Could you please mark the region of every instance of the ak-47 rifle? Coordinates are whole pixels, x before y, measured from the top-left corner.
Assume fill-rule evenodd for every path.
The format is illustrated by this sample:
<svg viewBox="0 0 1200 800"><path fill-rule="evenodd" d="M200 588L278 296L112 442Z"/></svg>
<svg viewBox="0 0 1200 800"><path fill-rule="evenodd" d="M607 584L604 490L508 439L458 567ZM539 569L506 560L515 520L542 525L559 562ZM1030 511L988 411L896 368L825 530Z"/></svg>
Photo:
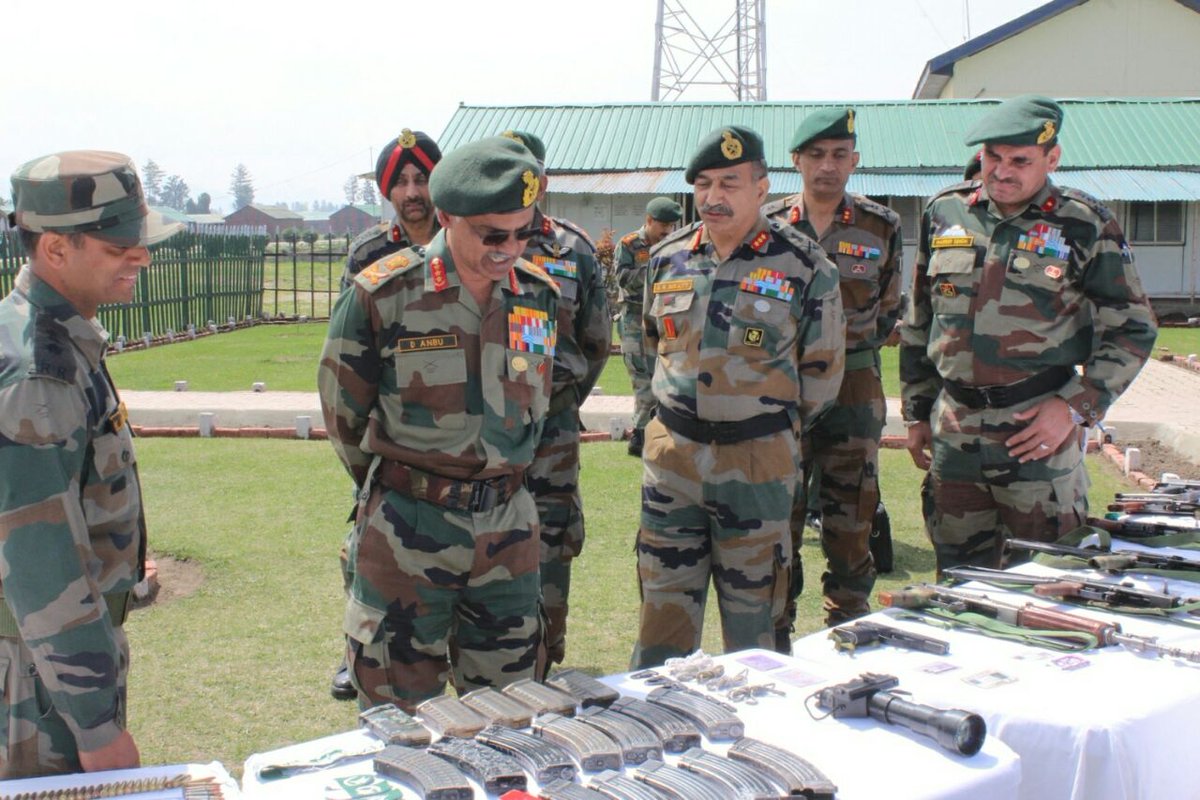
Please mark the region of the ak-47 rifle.
<svg viewBox="0 0 1200 800"><path fill-rule="evenodd" d="M1193 560L1180 556L1124 550L1120 551L1104 550L1090 547L1084 548L1020 539L1009 539L1006 545L1009 550L1030 551L1083 559L1092 568L1113 573L1150 568L1150 569L1200 572L1200 561Z"/></svg>
<svg viewBox="0 0 1200 800"><path fill-rule="evenodd" d="M1069 601L1098 603L1107 606L1121 606L1137 608L1172 610L1194 600L1162 592L1140 589L1130 585L1097 581L1074 575L1054 576L1029 575L988 568L964 567L951 567L943 571L944 576L958 582L979 581L995 585L1033 586L1033 594Z"/></svg>
<svg viewBox="0 0 1200 800"><path fill-rule="evenodd" d="M878 599L882 606L918 610L942 609L957 614L972 612L994 619L1010 627L1029 629L1033 632L1024 637L1028 643L1060 649L1064 641L1051 635L1054 631L1084 635L1077 640L1089 643L1084 648L1120 645L1136 653L1159 656L1167 655L1200 664L1200 651L1189 651L1158 644L1157 638L1123 633L1119 623L1114 621L1098 620L1029 603L1021 605L999 601L985 594L949 587L922 584L901 590L880 592ZM957 623L982 630L980 626L961 621Z"/></svg>

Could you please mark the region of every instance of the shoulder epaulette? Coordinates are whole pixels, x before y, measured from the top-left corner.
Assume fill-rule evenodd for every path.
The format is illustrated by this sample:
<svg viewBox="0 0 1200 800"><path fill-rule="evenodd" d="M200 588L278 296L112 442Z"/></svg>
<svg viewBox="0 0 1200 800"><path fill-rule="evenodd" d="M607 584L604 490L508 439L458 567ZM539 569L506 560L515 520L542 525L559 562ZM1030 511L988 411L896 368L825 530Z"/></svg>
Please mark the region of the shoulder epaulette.
<svg viewBox="0 0 1200 800"><path fill-rule="evenodd" d="M424 251L413 248L407 248L396 253L380 258L364 269L355 276L355 282L370 293L377 291L380 286L384 285L397 276L413 270L424 262Z"/></svg>
<svg viewBox="0 0 1200 800"><path fill-rule="evenodd" d="M852 194L851 196L857 208L881 218L885 220L888 224L893 226L899 223L900 219L899 214L892 209L865 196L857 194Z"/></svg>
<svg viewBox="0 0 1200 800"><path fill-rule="evenodd" d="M652 257L663 250L669 245L689 239L701 225L700 221L690 225L677 229L673 232L665 237L652 247L650 252Z"/></svg>
<svg viewBox="0 0 1200 800"><path fill-rule="evenodd" d="M761 212L764 216L771 217L786 211L792 203L792 197L785 197L768 203L761 207Z"/></svg>
<svg viewBox="0 0 1200 800"><path fill-rule="evenodd" d="M1087 207L1099 216L1102 221L1107 222L1113 219L1113 215L1110 209L1106 206L1097 198L1083 191L1070 187L1056 187L1063 197L1079 202Z"/></svg>
<svg viewBox="0 0 1200 800"><path fill-rule="evenodd" d="M386 233L388 226L386 223L379 223L361 231L352 241L350 245L350 251L352 252L363 244L377 237Z"/></svg>
<svg viewBox="0 0 1200 800"><path fill-rule="evenodd" d="M981 182L977 180L960 181L943 188L930 197L930 201L936 198L950 194L970 191L979 188Z"/></svg>
<svg viewBox="0 0 1200 800"><path fill-rule="evenodd" d="M568 220L557 217L553 219L556 224L579 237L587 245L591 252L595 252L595 245L587 233L580 227L574 223ZM574 247L571 249L580 249Z"/></svg>
<svg viewBox="0 0 1200 800"><path fill-rule="evenodd" d="M560 294L560 290L558 284L545 270L521 256L514 263L514 268L530 276L552 288L556 295Z"/></svg>
<svg viewBox="0 0 1200 800"><path fill-rule="evenodd" d="M785 240L801 253L807 256L823 256L823 251L817 242L788 223L775 219L768 219L772 229L780 238Z"/></svg>
<svg viewBox="0 0 1200 800"><path fill-rule="evenodd" d="M621 238L620 242L622 245L629 246L635 241L639 238L637 231L634 231Z"/></svg>

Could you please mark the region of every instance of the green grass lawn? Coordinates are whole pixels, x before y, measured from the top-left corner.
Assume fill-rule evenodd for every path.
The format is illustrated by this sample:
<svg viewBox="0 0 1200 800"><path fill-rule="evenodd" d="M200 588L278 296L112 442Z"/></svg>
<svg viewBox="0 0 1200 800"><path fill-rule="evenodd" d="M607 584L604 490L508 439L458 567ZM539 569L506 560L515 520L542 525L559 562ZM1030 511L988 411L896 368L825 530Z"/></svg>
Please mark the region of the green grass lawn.
<svg viewBox="0 0 1200 800"><path fill-rule="evenodd" d="M1168 327L1159 329L1155 348L1161 353L1163 347L1172 354L1184 356L1195 353L1200 354L1200 328Z"/></svg>
<svg viewBox="0 0 1200 800"><path fill-rule="evenodd" d="M331 700L327 685L341 653L342 592L336 553L347 529L350 484L326 443L270 440L142 439L138 446L153 553L188 560L203 572L203 583L195 594L135 612L127 625L132 647L130 722L146 764L218 760L238 774L247 755L351 728L355 723L355 705ZM583 447L582 482L588 533L587 545L575 566L567 662L601 675L626 670L636 628L638 600L633 547L639 508L640 462L626 455L622 442L604 442ZM882 490L892 516L897 570L879 580L878 590L932 578L933 558L921 528L916 494L921 476L903 450L885 450L882 457ZM823 566L815 542L805 542L806 587L799 613L799 634L820 629L819 575ZM1100 505L1122 486L1118 474L1106 461L1091 460L1093 504ZM713 652L721 651L715 601L710 599L704 647Z"/></svg>

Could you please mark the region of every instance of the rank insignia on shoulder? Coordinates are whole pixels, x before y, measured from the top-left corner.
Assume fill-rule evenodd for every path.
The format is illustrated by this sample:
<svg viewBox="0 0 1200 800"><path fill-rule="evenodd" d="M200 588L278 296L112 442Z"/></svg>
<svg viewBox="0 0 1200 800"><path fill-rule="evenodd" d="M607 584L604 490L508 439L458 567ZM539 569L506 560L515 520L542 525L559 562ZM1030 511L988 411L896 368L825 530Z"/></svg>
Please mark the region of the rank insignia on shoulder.
<svg viewBox="0 0 1200 800"><path fill-rule="evenodd" d="M430 263L430 271L433 281L433 290L440 292L447 288L449 284L443 259L439 257L434 257Z"/></svg>
<svg viewBox="0 0 1200 800"><path fill-rule="evenodd" d="M739 286L740 290L789 302L794 294L794 288L784 273L764 268L757 268L742 279Z"/></svg>
<svg viewBox="0 0 1200 800"><path fill-rule="evenodd" d="M535 265L541 268L547 273L551 275L573 279L578 279L578 269L576 263L572 261L564 259L555 259L540 255L534 255L531 260Z"/></svg>
<svg viewBox="0 0 1200 800"><path fill-rule="evenodd" d="M758 233L750 243L751 248L757 251L760 251L770 239L770 235L768 231L764 230Z"/></svg>
<svg viewBox="0 0 1200 800"><path fill-rule="evenodd" d="M749 328L745 330L744 340L744 344L755 347L762 347L764 340L764 333L763 329L757 328Z"/></svg>
<svg viewBox="0 0 1200 800"><path fill-rule="evenodd" d="M630 245L637 237L637 232L632 232L624 236L621 240L621 244L626 245Z"/></svg>
<svg viewBox="0 0 1200 800"><path fill-rule="evenodd" d="M943 297L950 298L956 297L958 293L954 284L948 281L938 284L938 291Z"/></svg>
<svg viewBox="0 0 1200 800"><path fill-rule="evenodd" d="M652 289L653 294L675 293L689 291L693 289L694 283L694 279L675 279L677 280L660 281L653 284Z"/></svg>
<svg viewBox="0 0 1200 800"><path fill-rule="evenodd" d="M363 277L373 285L378 285L381 280L387 276L388 272L378 261L362 273Z"/></svg>
<svg viewBox="0 0 1200 800"><path fill-rule="evenodd" d="M930 247L934 249L957 247L969 247L973 245L974 240L974 236L966 231L961 225L954 225L931 238Z"/></svg>
<svg viewBox="0 0 1200 800"><path fill-rule="evenodd" d="M407 267L410 263L407 257L400 255L396 255L386 260L385 265L389 271L393 271Z"/></svg>

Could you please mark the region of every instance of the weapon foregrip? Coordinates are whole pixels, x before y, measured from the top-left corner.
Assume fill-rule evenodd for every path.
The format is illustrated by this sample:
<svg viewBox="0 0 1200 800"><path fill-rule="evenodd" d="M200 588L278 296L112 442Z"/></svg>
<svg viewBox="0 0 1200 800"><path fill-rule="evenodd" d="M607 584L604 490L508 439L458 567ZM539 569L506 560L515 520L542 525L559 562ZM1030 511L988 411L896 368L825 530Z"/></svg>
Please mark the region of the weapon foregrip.
<svg viewBox="0 0 1200 800"><path fill-rule="evenodd" d="M1087 618L1031 605L1026 605L1017 610L1017 624L1022 627L1037 629L1072 631L1087 633L1096 637L1101 645L1111 643L1111 633L1120 628L1112 623Z"/></svg>

